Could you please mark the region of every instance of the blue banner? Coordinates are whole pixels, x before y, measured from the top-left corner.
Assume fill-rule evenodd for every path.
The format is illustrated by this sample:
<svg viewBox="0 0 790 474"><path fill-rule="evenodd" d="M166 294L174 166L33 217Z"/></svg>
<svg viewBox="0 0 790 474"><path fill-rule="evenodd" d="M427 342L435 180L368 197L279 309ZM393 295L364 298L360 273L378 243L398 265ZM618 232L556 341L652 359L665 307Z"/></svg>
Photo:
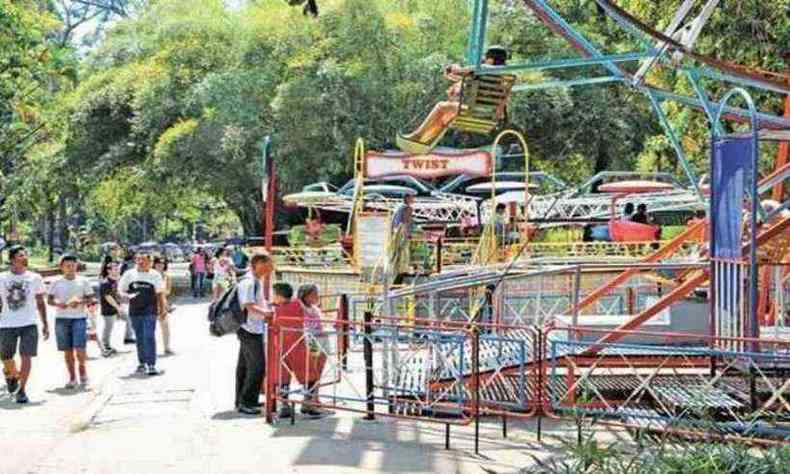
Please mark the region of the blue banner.
<svg viewBox="0 0 790 474"><path fill-rule="evenodd" d="M714 258L729 259L740 259L742 255L743 215L745 188L750 181L752 162L753 142L750 138L727 139L713 142L713 157L711 187L711 215L713 230L712 254Z"/></svg>

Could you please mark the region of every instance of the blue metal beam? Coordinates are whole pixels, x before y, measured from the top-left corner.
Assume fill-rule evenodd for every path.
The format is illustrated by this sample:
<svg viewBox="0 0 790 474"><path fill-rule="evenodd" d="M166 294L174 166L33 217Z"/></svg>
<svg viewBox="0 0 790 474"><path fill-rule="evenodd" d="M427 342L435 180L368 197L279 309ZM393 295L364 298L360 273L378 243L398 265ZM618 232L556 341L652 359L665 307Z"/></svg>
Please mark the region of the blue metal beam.
<svg viewBox="0 0 790 474"><path fill-rule="evenodd" d="M637 61L651 57L656 53L653 51L637 52L609 55L593 58L571 58L515 64L493 68L485 68L486 74L502 74L523 71L535 71L581 67L599 66L604 63L611 63Z"/></svg>
<svg viewBox="0 0 790 474"><path fill-rule="evenodd" d="M741 86L746 86L787 95L787 92L781 88L767 83L757 81L744 77L738 77L707 67L699 67L697 68L686 68L708 78L714 79Z"/></svg>
<svg viewBox="0 0 790 474"><path fill-rule="evenodd" d="M617 82L623 82L624 79L620 77L606 76L601 77L585 78L562 81L552 81L530 84L519 84L512 89L515 91L540 90L554 88L558 88L578 86L598 84Z"/></svg>
<svg viewBox="0 0 790 474"><path fill-rule="evenodd" d="M697 99L668 92L646 86L640 86L640 89L649 89L655 94L657 99L664 100L669 100L691 107L704 109L704 105ZM761 128L766 125L776 128L790 129L790 119L770 114L759 112L756 115ZM725 106L723 113L737 116L745 120L750 119L750 111L730 106Z"/></svg>
<svg viewBox="0 0 790 474"><path fill-rule="evenodd" d="M644 92L650 100L652 106L671 144L675 151L679 161L695 193L701 202L704 202L704 197L700 191L697 177L691 168L689 164L682 146L675 133L654 92L648 89Z"/></svg>
<svg viewBox="0 0 790 474"><path fill-rule="evenodd" d="M714 128L714 132L718 134L723 134L720 123L715 121L716 110L718 106L710 101L706 93L701 85L699 76L697 72L692 70L687 70L686 73L692 86L694 89L708 119Z"/></svg>
<svg viewBox="0 0 790 474"><path fill-rule="evenodd" d="M543 0L533 0L536 6L543 10L546 15L550 18L555 25L562 29L564 33L585 50L589 54L595 58L602 58L605 56L587 38L578 33L569 23ZM608 69L614 76L622 76L621 70L611 61L604 61L602 65Z"/></svg>

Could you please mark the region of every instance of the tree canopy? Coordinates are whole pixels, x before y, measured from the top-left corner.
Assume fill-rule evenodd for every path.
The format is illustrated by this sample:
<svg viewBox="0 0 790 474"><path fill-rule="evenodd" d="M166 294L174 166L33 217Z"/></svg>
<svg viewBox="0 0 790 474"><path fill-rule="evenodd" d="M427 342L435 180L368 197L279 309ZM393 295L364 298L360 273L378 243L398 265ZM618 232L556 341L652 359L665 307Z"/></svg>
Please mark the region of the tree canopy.
<svg viewBox="0 0 790 474"><path fill-rule="evenodd" d="M30 217L48 213L81 222L100 221L105 229L118 228L132 218L160 222L170 216L195 225L205 207L222 206L235 215L247 235L260 230L261 142L267 134L274 138L282 192L293 191L310 182L325 180L340 184L351 176L353 143L362 136L371 148L391 147L396 133L414 127L445 93L444 65L463 61L470 21L468 0L401 1L381 0L260 0L228 4L221 0L184 0L72 2L66 7L35 0L0 0L0 25L13 34L0 36L0 113L3 189L17 189L13 201ZM621 85L540 90L515 94L509 107L510 125L526 132L535 168L552 172L573 183L601 170L659 170L680 173L674 153L644 96ZM790 3L740 0L719 7L697 45L699 51L751 66L780 71L787 68L790 23L785 15ZM509 47L514 61L578 56L516 1L493 1L488 40ZM632 51L640 44L599 13L593 0L557 0L551 3L573 24L610 53ZM707 123L702 113L667 104L663 107L698 172L707 169ZM623 0L618 3L660 30L669 22L680 1ZM81 47L71 36L61 43L71 14L96 15L106 19L90 48ZM656 68L649 80L689 96L695 94L685 76L670 68ZM525 82L574 79L581 71L549 71L521 77ZM484 138L452 134L445 139L447 145L472 147L485 144ZM757 94L763 108L780 113L780 98ZM724 89L708 82L714 97Z"/></svg>

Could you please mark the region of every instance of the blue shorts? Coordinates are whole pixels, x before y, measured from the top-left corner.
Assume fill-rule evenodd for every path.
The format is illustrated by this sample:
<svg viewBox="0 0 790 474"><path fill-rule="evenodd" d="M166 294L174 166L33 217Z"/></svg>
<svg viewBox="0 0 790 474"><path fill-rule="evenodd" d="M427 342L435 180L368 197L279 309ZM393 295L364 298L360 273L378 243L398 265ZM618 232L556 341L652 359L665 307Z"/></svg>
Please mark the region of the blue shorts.
<svg viewBox="0 0 790 474"><path fill-rule="evenodd" d="M56 318L55 323L56 344L59 351L63 351L75 349L85 349L87 341L87 318L82 318L76 319Z"/></svg>

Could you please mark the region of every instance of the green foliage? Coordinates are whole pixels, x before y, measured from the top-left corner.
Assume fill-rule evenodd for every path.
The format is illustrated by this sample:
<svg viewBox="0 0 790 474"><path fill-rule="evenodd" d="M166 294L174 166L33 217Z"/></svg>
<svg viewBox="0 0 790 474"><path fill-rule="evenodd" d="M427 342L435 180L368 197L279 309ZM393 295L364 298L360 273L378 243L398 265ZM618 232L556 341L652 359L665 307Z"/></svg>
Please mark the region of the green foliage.
<svg viewBox="0 0 790 474"><path fill-rule="evenodd" d="M4 188L20 189L12 199L29 219L58 207L84 222L100 222L115 229L132 219L157 220L178 213L184 226L195 226L207 207L230 209L249 235L260 230L261 142L265 135L273 135L281 193L295 191L308 182L324 180L340 184L352 174L352 148L357 137L364 137L369 148L389 148L397 132L413 128L444 95L447 85L440 73L446 64L463 60L470 20L467 0L404 1L378 0L323 0L318 18L305 17L296 5L306 5L304 0L259 0L229 9L223 0L102 0L95 2L105 14L123 18L102 34L94 36L95 48L78 56L73 48L57 43L74 23L47 2L34 0L0 0L0 28L11 35L0 34L0 147ZM576 184L600 170L681 171L645 96L619 85L525 92L514 95L509 107L509 124L526 132L533 166ZM780 71L787 69L786 45L790 43L790 25L785 16L790 1L738 0L718 8L696 47L701 52L748 65ZM515 2L491 2L490 42L508 46L515 62L578 56L568 45ZM552 0L553 4L571 23L609 53L632 51L641 44L597 13L594 2L586 0ZM697 172L707 170L708 123L701 113L665 103L664 108ZM624 0L619 4L658 29L665 28L681 1ZM694 96L686 76L662 65L653 70L648 79L657 86ZM600 67L582 72L578 69L522 75L525 83L607 73ZM489 139L453 133L444 138L446 146L475 147ZM756 95L763 108L779 112L779 99ZM714 99L721 96L724 86L707 83ZM79 12L85 2L65 2ZM507 170L521 167L521 163L502 163Z"/></svg>
<svg viewBox="0 0 790 474"><path fill-rule="evenodd" d="M790 450L787 446L761 450L753 450L747 446L734 444L674 443L666 441L657 443L650 442L638 449L629 449L621 445L605 446L590 437L583 440L581 444L569 447L570 456L560 459L555 458L549 461L536 460L538 466L523 470L524 473L556 474L564 473L627 474L711 474L732 473L777 474L790 472Z"/></svg>

